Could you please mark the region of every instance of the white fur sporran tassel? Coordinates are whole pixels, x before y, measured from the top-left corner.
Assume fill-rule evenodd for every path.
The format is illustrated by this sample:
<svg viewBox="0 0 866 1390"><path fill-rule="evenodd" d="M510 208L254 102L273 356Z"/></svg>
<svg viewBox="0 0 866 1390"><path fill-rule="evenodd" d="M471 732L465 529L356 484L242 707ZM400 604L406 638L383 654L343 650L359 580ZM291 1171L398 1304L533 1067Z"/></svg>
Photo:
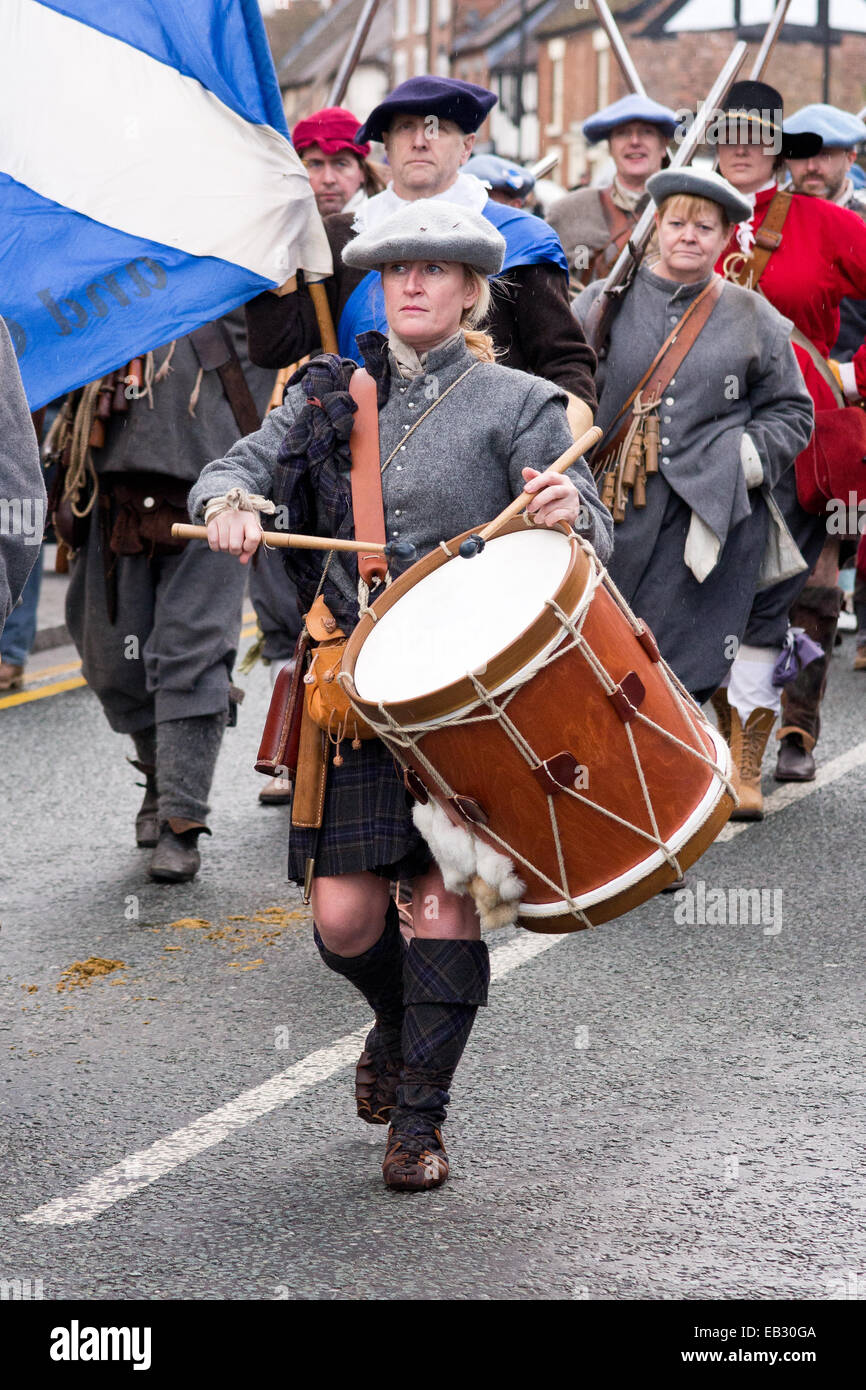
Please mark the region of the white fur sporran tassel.
<svg viewBox="0 0 866 1390"><path fill-rule="evenodd" d="M512 861L506 856L488 846L466 828L454 824L439 805L432 799L423 805L415 804L412 812L415 825L427 843L441 871L446 889L457 894L470 893L478 912L482 928L488 929L510 925L516 922L525 886L517 876Z"/></svg>

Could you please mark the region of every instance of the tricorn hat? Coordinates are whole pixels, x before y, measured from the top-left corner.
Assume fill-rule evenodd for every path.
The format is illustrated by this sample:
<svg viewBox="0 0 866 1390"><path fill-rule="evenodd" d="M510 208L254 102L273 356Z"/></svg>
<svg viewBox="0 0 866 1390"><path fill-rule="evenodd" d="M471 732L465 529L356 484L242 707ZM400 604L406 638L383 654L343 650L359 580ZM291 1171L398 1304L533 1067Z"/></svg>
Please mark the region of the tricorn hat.
<svg viewBox="0 0 866 1390"><path fill-rule="evenodd" d="M723 112L728 116L726 141L719 138L721 143L761 144L774 147L784 158L807 158L819 152L822 147L821 137L815 133L786 134L783 128L784 111L781 94L768 84L759 81L745 80L733 84L723 105Z"/></svg>

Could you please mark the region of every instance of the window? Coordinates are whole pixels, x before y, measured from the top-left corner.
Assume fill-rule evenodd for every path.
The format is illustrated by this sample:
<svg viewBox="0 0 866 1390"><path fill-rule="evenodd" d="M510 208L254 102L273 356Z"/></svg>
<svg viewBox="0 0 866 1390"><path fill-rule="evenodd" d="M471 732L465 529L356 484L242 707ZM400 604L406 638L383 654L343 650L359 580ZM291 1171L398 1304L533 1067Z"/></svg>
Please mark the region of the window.
<svg viewBox="0 0 866 1390"><path fill-rule="evenodd" d="M401 38L408 34L409 30L409 0L396 0L395 10L393 35L395 39Z"/></svg>
<svg viewBox="0 0 866 1390"><path fill-rule="evenodd" d="M564 71L565 41L561 38L555 38L548 41L548 55L551 61L551 119L546 132L552 134L559 134L562 129L564 114Z"/></svg>
<svg viewBox="0 0 866 1390"><path fill-rule="evenodd" d="M413 51L414 55L414 75L420 75L427 73L427 63L428 61L427 48L425 44L416 44Z"/></svg>
<svg viewBox="0 0 866 1390"><path fill-rule="evenodd" d="M442 26L449 24L451 17L451 0L438 0L437 7L437 20L439 25Z"/></svg>
<svg viewBox="0 0 866 1390"><path fill-rule="evenodd" d="M408 79L408 56L405 49L396 49L393 54L392 68L393 72L393 80L392 85L395 87Z"/></svg>
<svg viewBox="0 0 866 1390"><path fill-rule="evenodd" d="M596 110L604 109L610 102L610 47L607 35L602 30L596 30L593 35L593 44L596 54Z"/></svg>
<svg viewBox="0 0 866 1390"><path fill-rule="evenodd" d="M415 0L415 32L418 34L426 34L429 26L429 0Z"/></svg>

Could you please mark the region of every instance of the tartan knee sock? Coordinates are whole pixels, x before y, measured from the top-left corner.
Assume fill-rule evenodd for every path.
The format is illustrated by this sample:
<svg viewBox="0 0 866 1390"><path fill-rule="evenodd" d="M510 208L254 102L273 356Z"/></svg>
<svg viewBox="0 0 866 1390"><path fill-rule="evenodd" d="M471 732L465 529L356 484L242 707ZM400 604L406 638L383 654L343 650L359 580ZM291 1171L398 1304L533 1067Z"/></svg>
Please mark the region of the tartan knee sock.
<svg viewBox="0 0 866 1390"><path fill-rule="evenodd" d="M413 938L406 955L403 1036L403 1068L397 1090L397 1103L390 1120L395 1133L426 1134L444 1122L453 1077L469 1036L479 1006L486 1004L490 973L488 947L483 941Z"/></svg>
<svg viewBox="0 0 866 1390"><path fill-rule="evenodd" d="M361 993L375 1013L377 1024L377 1040L384 1049L387 1060L399 1062L403 1019L403 974L406 945L399 927L399 915L394 901L389 899L382 936L367 951L356 957L341 956L327 948L314 925L314 939L324 963L332 970L348 979Z"/></svg>

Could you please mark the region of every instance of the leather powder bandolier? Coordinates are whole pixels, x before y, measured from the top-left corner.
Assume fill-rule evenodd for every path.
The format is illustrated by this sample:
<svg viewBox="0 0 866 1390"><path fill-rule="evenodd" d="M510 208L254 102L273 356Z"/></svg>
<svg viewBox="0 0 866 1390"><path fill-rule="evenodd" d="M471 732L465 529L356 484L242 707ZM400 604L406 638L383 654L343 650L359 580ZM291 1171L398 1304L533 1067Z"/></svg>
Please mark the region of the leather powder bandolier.
<svg viewBox="0 0 866 1390"><path fill-rule="evenodd" d="M658 472L659 450L659 406L664 392L708 321L724 287L723 279L715 274L686 311L680 321L665 340L649 367L628 397L597 447L593 458L592 469L603 503L611 511L615 524L624 521L629 495L635 508L645 508L647 478Z"/></svg>
<svg viewBox="0 0 866 1390"><path fill-rule="evenodd" d="M644 195L638 202L633 211L627 212L616 204L607 188L598 189L600 205L607 229L609 238L608 243L595 254L587 270L577 277L585 286L598 279L605 279L621 252L638 221L648 201L648 195Z"/></svg>
<svg viewBox="0 0 866 1390"><path fill-rule="evenodd" d="M771 256L781 246L783 228L792 204L793 195L780 189L772 198L763 221L755 234L755 245L751 252L733 251L726 257L722 267L723 277L748 289L756 290Z"/></svg>

